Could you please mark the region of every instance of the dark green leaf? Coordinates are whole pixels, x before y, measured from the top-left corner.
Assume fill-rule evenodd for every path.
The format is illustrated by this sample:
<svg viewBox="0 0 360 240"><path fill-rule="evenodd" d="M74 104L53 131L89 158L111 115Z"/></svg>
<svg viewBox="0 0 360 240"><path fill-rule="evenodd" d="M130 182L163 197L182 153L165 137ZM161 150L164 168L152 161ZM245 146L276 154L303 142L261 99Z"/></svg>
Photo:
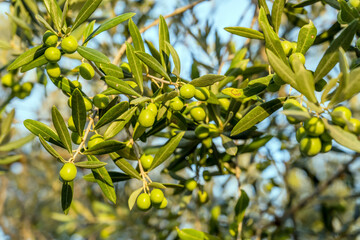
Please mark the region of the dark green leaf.
<svg viewBox="0 0 360 240"><path fill-rule="evenodd" d="M102 24L94 31L88 36L84 42L85 43L100 33L112 28L125 21L135 15L135 13L126 13L124 14L123 14L108 20Z"/></svg>
<svg viewBox="0 0 360 240"><path fill-rule="evenodd" d="M44 25L47 29L56 34L55 30L50 26L50 25L44 18L37 14L36 16L35 16L38 21Z"/></svg>
<svg viewBox="0 0 360 240"><path fill-rule="evenodd" d="M135 23L134 23L132 19L130 19L128 25L129 31L133 41L134 47L136 51L140 51L145 52L145 50L144 43L139 30Z"/></svg>
<svg viewBox="0 0 360 240"><path fill-rule="evenodd" d="M185 133L185 131L181 131L183 132L180 132L175 136L170 139L167 143L158 150L155 156L152 164L149 170L149 171L155 168L161 164L166 160L173 154L180 142Z"/></svg>
<svg viewBox="0 0 360 240"><path fill-rule="evenodd" d="M106 154L110 153L115 152L120 149L125 147L126 144L125 143L114 140L108 140L99 143L83 152L84 154L89 155L99 155Z"/></svg>
<svg viewBox="0 0 360 240"><path fill-rule="evenodd" d="M289 84L293 87L297 89L296 81L296 77L294 73L291 68L282 61L281 60L275 53L270 50L266 49L266 53L268 57L268 60L271 66L279 77L284 81Z"/></svg>
<svg viewBox="0 0 360 240"><path fill-rule="evenodd" d="M238 223L242 222L243 219L245 214L245 211L249 204L249 198L245 191L243 190L241 190L241 194L240 197L237 202L235 208L235 216L236 220Z"/></svg>
<svg viewBox="0 0 360 240"><path fill-rule="evenodd" d="M41 56L31 62L27 64L22 67L21 68L21 72L26 72L36 67L39 67L47 63L48 63L48 62L45 57L44 55Z"/></svg>
<svg viewBox="0 0 360 240"><path fill-rule="evenodd" d="M165 69L155 58L148 54L143 52L140 52L136 51L135 54L137 57L149 67L153 70L158 73L166 79L171 82L171 80Z"/></svg>
<svg viewBox="0 0 360 240"><path fill-rule="evenodd" d="M237 147L231 138L228 137L222 134L221 133L222 144L225 149L226 153L232 156L235 156L237 153L238 148Z"/></svg>
<svg viewBox="0 0 360 240"><path fill-rule="evenodd" d="M210 74L208 74L192 80L190 83L191 84L196 87L203 87L210 86L217 82L221 81L226 77L222 75Z"/></svg>
<svg viewBox="0 0 360 240"><path fill-rule="evenodd" d="M57 106L53 106L52 109L52 120L57 133L61 141L70 154L72 153L72 145L71 138L64 120L60 113L56 107Z"/></svg>
<svg viewBox="0 0 360 240"><path fill-rule="evenodd" d="M283 103L280 99L273 99L273 100L261 104L261 105L257 106L248 112L234 127L231 132L231 136L233 136L241 133L249 129L256 124L262 121L272 114L274 112L280 108L281 108Z"/></svg>
<svg viewBox="0 0 360 240"><path fill-rule="evenodd" d="M95 11L102 1L103 0L87 0L83 6L80 10L71 29L71 31L75 30L78 27L91 16L94 11Z"/></svg>
<svg viewBox="0 0 360 240"><path fill-rule="evenodd" d="M310 47L311 47L315 40L317 34L317 30L312 21L310 20L309 24L304 25L300 30L298 37L296 52L299 52L305 55L305 54Z"/></svg>
<svg viewBox="0 0 360 240"><path fill-rule="evenodd" d="M74 164L78 167L89 169L93 169L103 167L108 164L104 162L90 161L82 161L80 162L75 162Z"/></svg>
<svg viewBox="0 0 360 240"><path fill-rule="evenodd" d="M1 129L0 134L1 132L0 139L0 145L2 142L6 137L10 131L11 129L11 125L13 121L15 114L15 109L12 109L10 113L2 120L1 125L0 124Z"/></svg>
<svg viewBox="0 0 360 240"><path fill-rule="evenodd" d="M338 49L341 47L346 51L350 45L356 31L357 31L359 22L358 20L354 20L345 28L337 38L333 41L332 42L322 58L315 71L314 78L315 83L324 77L336 64L339 60L339 54Z"/></svg>
<svg viewBox="0 0 360 240"><path fill-rule="evenodd" d="M137 107L133 107L124 112L123 114L110 124L110 125L106 130L104 134L104 138L107 139L111 138L118 134L131 119L137 109Z"/></svg>
<svg viewBox="0 0 360 240"><path fill-rule="evenodd" d="M111 171L108 171L109 174L114 184L114 182L126 181L132 178L130 176L123 173ZM96 179L95 179L93 174L91 173L84 176L83 177L84 180L91 182L96 182Z"/></svg>
<svg viewBox="0 0 360 240"><path fill-rule="evenodd" d="M242 27L226 27L225 30L233 34L244 37L252 39L257 39L264 40L264 34L256 30L248 28Z"/></svg>
<svg viewBox="0 0 360 240"><path fill-rule="evenodd" d="M112 76L117 78L122 79L124 78L124 73L123 69L111 63L101 63L100 62L99 67L105 74L106 75Z"/></svg>
<svg viewBox="0 0 360 240"><path fill-rule="evenodd" d="M100 63L110 63L110 61L108 57L99 51L94 49L89 48L82 46L78 46L77 51L81 56L90 61L92 61Z"/></svg>
<svg viewBox="0 0 360 240"><path fill-rule="evenodd" d="M350 7L348 3L346 1L342 0L338 0L338 3L339 1L341 11L339 12L341 19L348 23L354 20L355 19L359 18L360 16L357 9L355 8Z"/></svg>
<svg viewBox="0 0 360 240"><path fill-rule="evenodd" d="M56 86L60 89L65 92L69 95L71 95L71 94L76 88L72 82L68 79L64 77L62 77L54 78L50 77L51 80L54 84Z"/></svg>
<svg viewBox="0 0 360 240"><path fill-rule="evenodd" d="M155 47L152 42L151 42L147 40L145 40L146 43L150 51L152 56L160 63L161 63L160 53L159 52Z"/></svg>
<svg viewBox="0 0 360 240"><path fill-rule="evenodd" d="M266 3L266 0L258 0L258 2L259 8L263 8L266 14L267 15L271 16L270 15L270 12L268 7Z"/></svg>
<svg viewBox="0 0 360 240"><path fill-rule="evenodd" d="M35 135L37 136L41 135L45 140L59 146L64 148L64 147L54 130L53 130L43 123L34 120L28 119L24 121L24 126L31 132Z"/></svg>
<svg viewBox="0 0 360 240"><path fill-rule="evenodd" d="M66 0L63 7L62 15L61 19L61 23L60 25L62 29L66 29L67 25L66 22L66 18L69 8L69 0Z"/></svg>
<svg viewBox="0 0 360 240"><path fill-rule="evenodd" d="M126 111L129 107L129 106L128 102L124 101L114 106L107 111L99 120L96 124L94 130L98 129L106 124L111 122L117 118Z"/></svg>
<svg viewBox="0 0 360 240"><path fill-rule="evenodd" d="M65 161L59 153L52 147L47 143L41 135L39 135L39 138L40 142L42 145L48 152L49 153L54 157L64 163L65 163Z"/></svg>
<svg viewBox="0 0 360 240"><path fill-rule="evenodd" d="M113 183L111 178L105 167L102 167L94 169L91 170L97 182L105 196L111 201L115 204L116 202L116 195ZM87 155L88 161L99 162L100 162L96 157L91 155Z"/></svg>
<svg viewBox="0 0 360 240"><path fill-rule="evenodd" d="M285 2L285 0L276 0L278 1L274 1L272 8L271 15L272 24L276 33L280 32L279 31L280 26L281 22L281 18L283 13Z"/></svg>
<svg viewBox="0 0 360 240"><path fill-rule="evenodd" d="M44 54L45 51L47 47L42 45L35 47L28 50L15 59L7 68L8 71L13 70L14 70L27 64L31 62L39 57Z"/></svg>
<svg viewBox="0 0 360 240"><path fill-rule="evenodd" d="M304 65L302 63L299 58L295 57L292 64L294 71L295 69L296 88L299 92L303 94L308 100L314 103L318 102L317 101L315 94L315 85L312 73L311 71L305 69Z"/></svg>
<svg viewBox="0 0 360 240"><path fill-rule="evenodd" d="M151 182L148 186L150 187L162 189L166 189L166 186L161 183L155 182Z"/></svg>
<svg viewBox="0 0 360 240"><path fill-rule="evenodd" d="M170 42L169 32L168 29L167 24L163 16L161 15L160 14L159 21L159 49L161 61L163 67L165 71L166 72L169 59L169 54L170 52L167 46L166 47L166 42Z"/></svg>
<svg viewBox="0 0 360 240"><path fill-rule="evenodd" d="M75 89L71 97L72 115L75 127L79 136L82 136L86 121L86 109L84 99L79 89Z"/></svg>
<svg viewBox="0 0 360 240"><path fill-rule="evenodd" d="M121 157L116 153L111 153L110 156L113 160L116 165L124 172L128 174L130 176L137 179L141 180L141 177L139 173L128 161Z"/></svg>
<svg viewBox="0 0 360 240"><path fill-rule="evenodd" d="M69 182L64 181L63 183L61 195L61 203L64 214L66 214L67 215L70 209L70 206L72 202L73 196L73 181Z"/></svg>
<svg viewBox="0 0 360 240"><path fill-rule="evenodd" d="M137 83L142 93L143 91L143 80L142 69L142 65L138 58L135 55L135 51L132 45L130 45L127 41L126 43L126 53L129 63L131 69L136 83Z"/></svg>
<svg viewBox="0 0 360 240"><path fill-rule="evenodd" d="M139 97L141 97L142 96L138 93L132 88L131 88L129 84L122 80L112 76L106 76L104 77L103 77L106 83L112 88L124 94L131 95Z"/></svg>

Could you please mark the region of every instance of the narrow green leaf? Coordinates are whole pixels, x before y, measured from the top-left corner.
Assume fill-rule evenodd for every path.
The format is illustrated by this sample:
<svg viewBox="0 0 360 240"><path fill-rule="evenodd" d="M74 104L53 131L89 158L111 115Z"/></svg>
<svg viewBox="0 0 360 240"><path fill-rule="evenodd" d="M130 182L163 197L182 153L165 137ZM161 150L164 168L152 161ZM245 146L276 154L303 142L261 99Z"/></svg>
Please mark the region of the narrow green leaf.
<svg viewBox="0 0 360 240"><path fill-rule="evenodd" d="M42 45L35 47L28 50L15 59L7 68L8 71L14 70L27 64L31 62L39 57L44 54L45 51L47 47Z"/></svg>
<svg viewBox="0 0 360 240"><path fill-rule="evenodd" d="M134 47L134 48L136 51L140 51L145 52L145 50L144 43L139 30L135 23L134 23L132 19L129 19L128 25L129 31L133 41Z"/></svg>
<svg viewBox="0 0 360 240"><path fill-rule="evenodd" d="M82 161L80 162L75 162L75 165L78 167L89 169L93 169L103 167L108 164L107 163L98 161L100 162L95 161L97 162L91 161Z"/></svg>
<svg viewBox="0 0 360 240"><path fill-rule="evenodd" d="M142 187L132 192L128 200L128 206L130 211L132 210L136 202L137 198L140 194L142 192L143 188Z"/></svg>
<svg viewBox="0 0 360 240"><path fill-rule="evenodd" d="M0 157L0 165L5 165L10 164L19 160L22 158L22 155L9 155L11 156Z"/></svg>
<svg viewBox="0 0 360 240"><path fill-rule="evenodd" d="M184 229L180 230L179 228L176 228L178 235L179 239L184 240L221 240L217 237L194 229Z"/></svg>
<svg viewBox="0 0 360 240"><path fill-rule="evenodd" d="M83 6L80 10L71 29L71 31L75 30L78 27L91 16L94 11L95 11L102 1L103 0L87 0Z"/></svg>
<svg viewBox="0 0 360 240"><path fill-rule="evenodd" d="M109 174L114 184L116 182L125 181L131 179L131 177L130 176L120 172L108 171ZM91 173L84 176L83 177L84 180L91 182L96 182L96 179L95 179L93 174Z"/></svg>
<svg viewBox="0 0 360 240"><path fill-rule="evenodd" d="M123 14L108 20L102 24L94 31L88 36L84 42L85 43L89 41L89 40L102 32L103 32L110 29L127 20L135 15L135 13L127 13Z"/></svg>
<svg viewBox="0 0 360 240"><path fill-rule="evenodd" d="M43 123L34 120L28 119L24 121L24 126L31 132L35 135L37 136L41 135L44 139L45 140L59 146L64 148L64 146L61 142L60 138L57 135L54 130L53 130L49 127Z"/></svg>
<svg viewBox="0 0 360 240"><path fill-rule="evenodd" d="M151 100L151 98L147 97L141 97L134 99L130 101L130 105L137 105L143 103L152 101Z"/></svg>
<svg viewBox="0 0 360 240"><path fill-rule="evenodd" d="M166 189L166 186L161 183L155 182L151 182L149 185L150 187L162 189Z"/></svg>
<svg viewBox="0 0 360 240"><path fill-rule="evenodd" d="M184 188L184 185L180 184L165 183L162 184L167 188Z"/></svg>
<svg viewBox="0 0 360 240"><path fill-rule="evenodd" d="M15 113L15 109L12 109L10 113L1 121L1 126L0 124L1 129L0 134L1 132L0 139L0 145L2 142L6 137L9 133L11 129L11 125L14 119Z"/></svg>
<svg viewBox="0 0 360 240"><path fill-rule="evenodd" d="M259 18L259 23L264 33L266 48L272 51L278 58L282 60L285 65L289 66L287 57L286 56L281 44L280 40L278 36L271 27L269 23L265 12L263 8L260 9Z"/></svg>
<svg viewBox="0 0 360 240"><path fill-rule="evenodd" d="M61 18L61 22L60 25L63 30L65 29L66 31L67 26L66 22L66 18L69 8L69 0L66 0L64 4Z"/></svg>
<svg viewBox="0 0 360 240"><path fill-rule="evenodd" d="M111 153L110 156L113 160L116 165L124 172L128 174L130 176L137 179L141 180L141 177L139 173L128 161L121 157L116 153Z"/></svg>
<svg viewBox="0 0 360 240"><path fill-rule="evenodd" d="M92 61L100 63L110 63L110 61L108 57L99 51L94 49L89 48L82 46L78 46L77 51L81 56L90 61Z"/></svg>
<svg viewBox="0 0 360 240"><path fill-rule="evenodd" d="M106 75L112 76L117 78L122 79L124 78L124 73L123 69L111 63L101 63L100 62L99 67L105 74Z"/></svg>
<svg viewBox="0 0 360 240"><path fill-rule="evenodd" d="M35 136L31 134L27 136L11 142L7 143L3 145L0 145L0 151L7 152L12 151L18 149L27 143L33 140Z"/></svg>
<svg viewBox="0 0 360 240"><path fill-rule="evenodd" d="M169 81L171 82L171 79L167 73L165 69L155 58L148 54L144 52L140 52L136 51L135 54L137 57L149 67Z"/></svg>
<svg viewBox="0 0 360 240"><path fill-rule="evenodd" d="M72 153L72 144L71 140L70 135L67 128L64 120L60 113L56 107L57 106L53 106L52 109L52 120L57 133L61 141L70 154Z"/></svg>
<svg viewBox="0 0 360 240"><path fill-rule="evenodd" d="M305 54L310 47L311 47L314 42L316 38L317 32L317 30L312 21L310 20L309 24L304 25L300 30L298 37L296 52L299 52L305 55Z"/></svg>
<svg viewBox="0 0 360 240"><path fill-rule="evenodd" d="M84 100L82 95L79 89L75 89L71 97L72 115L75 127L79 136L82 136L86 121L86 109Z"/></svg>
<svg viewBox="0 0 360 240"><path fill-rule="evenodd" d="M131 69L136 83L137 83L140 88L141 92L143 92L143 80L142 69L142 65L138 58L135 55L135 51L134 47L127 42L126 43L126 53L129 63Z"/></svg>
<svg viewBox="0 0 360 240"><path fill-rule="evenodd" d="M44 0L44 4L53 22L56 27L56 28L59 32L61 29L61 24L62 12L59 6L57 1L55 0Z"/></svg>
<svg viewBox="0 0 360 240"><path fill-rule="evenodd" d="M274 112L281 108L283 103L280 99L274 99L257 106L248 112L234 127L231 132L231 136L237 135L249 129L256 124L262 121L272 114Z"/></svg>
<svg viewBox="0 0 360 240"><path fill-rule="evenodd" d="M339 85L336 89L335 94L333 95L329 104L330 107L336 105L334 104L339 103L344 100L346 96L346 92L343 90L349 85L350 79L349 66L346 57L345 52L340 46L339 53L339 64L341 73ZM351 91L355 90L356 89L352 89ZM356 86L351 86L354 87Z"/></svg>
<svg viewBox="0 0 360 240"><path fill-rule="evenodd" d="M318 102L317 101L315 94L315 85L312 73L311 71L305 69L304 65L302 63L299 58L295 57L293 61L293 68L295 71L295 75L297 90L301 93L309 100L314 103Z"/></svg>
<svg viewBox="0 0 360 240"><path fill-rule="evenodd" d="M136 97L141 97L141 95L135 91L132 87L124 81L115 77L111 76L106 76L104 77L103 77L106 83L112 88L124 94L129 95L138 96Z"/></svg>
<svg viewBox="0 0 360 240"><path fill-rule="evenodd" d="M350 7L350 4L343 0L338 0L338 1L340 5L340 9L341 9L339 13L340 14L340 18L346 22L347 23L348 23L360 17L358 10L355 8Z"/></svg>
<svg viewBox="0 0 360 240"><path fill-rule="evenodd" d="M91 170L97 182L105 196L112 202L115 204L116 202L116 195L113 183L111 178L105 167L102 167L94 169ZM91 155L87 155L88 161L99 162L100 162L96 157Z"/></svg>
<svg viewBox="0 0 360 240"><path fill-rule="evenodd" d="M47 63L48 63L48 62L43 54L42 56L41 56L29 63L21 67L21 73L26 72L36 67L39 67Z"/></svg>
<svg viewBox="0 0 360 240"><path fill-rule="evenodd" d="M104 134L104 138L107 139L109 139L113 137L118 134L131 119L137 109L137 107L133 107L131 108L125 112L123 114L110 124L110 125L106 130Z"/></svg>
<svg viewBox="0 0 360 240"><path fill-rule="evenodd" d="M185 131L181 131L183 132L180 132L175 136L170 139L169 140L167 143L158 150L155 156L152 164L149 170L149 171L155 168L161 164L166 160L173 154L180 142L185 133Z"/></svg>
<svg viewBox="0 0 360 240"><path fill-rule="evenodd" d="M284 115L292 117L296 119L304 122L305 121L311 117L311 116L308 112L295 110L285 110L281 112L284 114Z"/></svg>
<svg viewBox="0 0 360 240"><path fill-rule="evenodd" d="M358 28L358 24L359 22L358 20L354 20L345 28L335 40L333 40L329 47L324 54L317 67L315 71L314 78L315 83L324 77L336 64L339 60L339 54L338 49L341 47L346 51L350 45L350 44L354 37L354 35Z"/></svg>
<svg viewBox="0 0 360 240"><path fill-rule="evenodd" d="M249 204L249 198L245 191L243 190L241 190L241 194L240 197L237 202L235 208L235 216L236 220L238 223L242 222L243 219L245 214L245 211Z"/></svg>
<svg viewBox="0 0 360 240"><path fill-rule="evenodd" d="M159 49L162 67L164 68L165 72L166 72L169 59L169 54L170 52L166 45L166 42L170 42L169 32L168 29L167 24L163 16L161 15L160 14L159 21Z"/></svg>
<svg viewBox="0 0 360 240"><path fill-rule="evenodd" d="M154 45L151 41L145 40L145 42L147 45L149 49L152 56L160 63L161 63L161 59L159 51L156 49Z"/></svg>
<svg viewBox="0 0 360 240"><path fill-rule="evenodd" d="M231 138L228 137L222 134L220 134L220 136L222 140L222 144L225 149L226 153L232 156L235 156L237 153L238 148L237 147Z"/></svg>
<svg viewBox="0 0 360 240"><path fill-rule="evenodd" d="M297 89L296 81L296 77L294 73L290 67L281 61L281 60L275 53L270 50L266 49L266 53L268 57L269 62L271 66L279 77L284 81L289 84L293 87Z"/></svg>
<svg viewBox="0 0 360 240"><path fill-rule="evenodd" d="M7 13L5 13L15 24L21 28L26 31L31 32L32 30L29 24L21 18L19 18L13 15L11 15Z"/></svg>
<svg viewBox="0 0 360 240"><path fill-rule="evenodd" d="M317 2L322 1L320 0L306 0L297 4L293 5L293 8L302 8L306 6L311 5Z"/></svg>
<svg viewBox="0 0 360 240"><path fill-rule="evenodd" d="M175 75L179 77L180 76L181 68L180 59L177 52L176 51L172 45L168 42L166 42L166 45L170 52L174 63L174 70L171 72Z"/></svg>
<svg viewBox="0 0 360 240"><path fill-rule="evenodd" d="M83 152L83 154L90 155L99 155L106 154L118 151L120 149L125 147L126 145L125 143L114 140L107 140L102 142L101 142Z"/></svg>
<svg viewBox="0 0 360 240"><path fill-rule="evenodd" d="M349 132L342 129L341 127L329 124L327 120L323 118L323 121L327 130L330 135L335 141L341 145L350 149L357 152L360 152L360 142L357 137L357 136L352 133Z"/></svg>
<svg viewBox="0 0 360 240"><path fill-rule="evenodd" d="M275 0L272 7L271 16L272 24L276 33L280 32L279 31L280 26L281 22L281 18L283 13L285 2L285 0Z"/></svg>
<svg viewBox="0 0 360 240"><path fill-rule="evenodd" d="M41 135L39 135L39 138L40 142L42 145L48 152L50 154L57 159L64 163L65 163L65 161L62 157L54 148L49 145Z"/></svg>
<svg viewBox="0 0 360 240"><path fill-rule="evenodd" d="M247 38L253 39L257 39L264 40L264 34L256 30L250 28L240 27L226 27L225 30L233 34Z"/></svg>
<svg viewBox="0 0 360 240"><path fill-rule="evenodd" d="M203 87L210 86L217 82L222 81L226 77L222 75L211 74L207 74L195 79L193 79L190 83L190 84L196 87Z"/></svg>
<svg viewBox="0 0 360 240"><path fill-rule="evenodd" d="M266 3L266 0L258 0L258 4L260 9L263 8L266 14L267 15L269 15L270 17L270 12L268 7Z"/></svg>
<svg viewBox="0 0 360 240"><path fill-rule="evenodd" d="M44 18L37 14L35 17L39 22L43 24L45 28L46 28L52 32L56 34L56 32Z"/></svg>
<svg viewBox="0 0 360 240"><path fill-rule="evenodd" d="M336 100L336 101L332 99L330 104L333 106L334 105L341 102L349 99L360 92L360 68L356 68L352 70L351 69L349 76L349 81L347 85L342 91L339 91L339 94ZM337 89L337 91L336 94L338 91Z"/></svg>
<svg viewBox="0 0 360 240"><path fill-rule="evenodd" d="M129 107L129 103L125 101L123 101L109 109L99 120L96 124L94 130L96 130L105 125L111 122L117 118L126 111Z"/></svg>
<svg viewBox="0 0 360 240"><path fill-rule="evenodd" d="M85 47L87 46L87 42L86 41L90 35L93 31L96 20L94 20L89 23L88 24L85 29L83 35L83 42L82 46L86 46Z"/></svg>

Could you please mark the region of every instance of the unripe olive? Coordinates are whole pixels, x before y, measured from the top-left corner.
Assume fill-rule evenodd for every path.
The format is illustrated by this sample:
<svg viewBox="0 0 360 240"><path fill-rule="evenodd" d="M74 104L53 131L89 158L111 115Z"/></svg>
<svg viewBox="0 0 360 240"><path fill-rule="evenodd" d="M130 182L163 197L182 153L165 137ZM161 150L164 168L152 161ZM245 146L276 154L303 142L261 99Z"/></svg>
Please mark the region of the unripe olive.
<svg viewBox="0 0 360 240"><path fill-rule="evenodd" d="M306 136L306 131L304 127L301 127L297 129L296 134L296 138L299 143L303 137Z"/></svg>
<svg viewBox="0 0 360 240"><path fill-rule="evenodd" d="M223 109L224 107L224 110L228 111L230 104L230 100L226 98L219 98L218 100L220 103L220 105Z"/></svg>
<svg viewBox="0 0 360 240"><path fill-rule="evenodd" d="M286 56L289 56L293 51L293 46L291 42L287 41L282 41L281 44Z"/></svg>
<svg viewBox="0 0 360 240"><path fill-rule="evenodd" d="M91 148L100 143L105 141L102 135L98 134L96 134L91 137L90 138L87 145L88 148Z"/></svg>
<svg viewBox="0 0 360 240"><path fill-rule="evenodd" d="M46 69L47 73L50 77L54 78L58 78L61 74L61 70L58 64L57 63L53 63L49 62L48 64L47 62Z"/></svg>
<svg viewBox="0 0 360 240"><path fill-rule="evenodd" d="M87 80L91 80L94 76L95 75L95 71L92 66L88 63L83 63L79 66L79 70L81 77L82 77Z"/></svg>
<svg viewBox="0 0 360 240"><path fill-rule="evenodd" d="M327 131L324 131L324 133L320 135L320 139L324 142L327 142L332 141L332 137L330 135Z"/></svg>
<svg viewBox="0 0 360 240"><path fill-rule="evenodd" d="M299 102L294 99L288 99L284 102L283 107L284 108L282 109L287 110L295 108L301 108L301 106Z"/></svg>
<svg viewBox="0 0 360 240"><path fill-rule="evenodd" d="M198 199L201 204L206 203L208 200L208 193L206 191L202 191L200 189L198 192Z"/></svg>
<svg viewBox="0 0 360 240"><path fill-rule="evenodd" d="M60 171L60 177L65 181L69 182L74 180L77 174L77 169L75 165L72 163L68 162L64 164Z"/></svg>
<svg viewBox="0 0 360 240"><path fill-rule="evenodd" d="M80 145L82 141L82 139L77 132L72 132L71 135L72 142L78 145Z"/></svg>
<svg viewBox="0 0 360 240"><path fill-rule="evenodd" d="M89 99L85 97L82 99L84 99L85 107L86 111L88 111L92 110L92 101ZM71 109L72 106L72 96L70 96L68 100L68 104Z"/></svg>
<svg viewBox="0 0 360 240"><path fill-rule="evenodd" d="M207 88L203 87L197 87L195 90L195 98L200 101L205 101L209 98L210 94L209 90Z"/></svg>
<svg viewBox="0 0 360 240"><path fill-rule="evenodd" d="M43 36L43 42L46 46L51 47L55 47L58 41L58 36L54 33L49 30L45 32Z"/></svg>
<svg viewBox="0 0 360 240"><path fill-rule="evenodd" d="M182 98L176 97L170 101L170 108L175 111L179 111L183 109L184 105L183 100L181 99Z"/></svg>
<svg viewBox="0 0 360 240"><path fill-rule="evenodd" d="M190 98L194 97L195 93L195 87L193 85L189 84L187 84L183 85L180 89L180 96L186 99L190 99Z"/></svg>
<svg viewBox="0 0 360 240"><path fill-rule="evenodd" d="M11 87L14 83L13 78L13 74L9 73L5 74L1 79L1 82L4 87Z"/></svg>
<svg viewBox="0 0 360 240"><path fill-rule="evenodd" d="M103 109L107 107L110 102L109 97L103 94L96 94L93 99L93 101L94 105L100 109Z"/></svg>
<svg viewBox="0 0 360 240"><path fill-rule="evenodd" d="M205 120L206 114L204 109L200 107L195 107L190 110L190 114L191 116L194 120L199 122Z"/></svg>
<svg viewBox="0 0 360 240"><path fill-rule="evenodd" d="M145 128L153 126L153 125L155 121L155 115L152 111L147 109L143 109L140 114L138 118L139 124Z"/></svg>
<svg viewBox="0 0 360 240"><path fill-rule="evenodd" d="M76 132L75 124L74 123L73 118L71 115L68 120L68 127L72 132Z"/></svg>
<svg viewBox="0 0 360 240"><path fill-rule="evenodd" d="M321 146L321 152L324 153L329 152L332 148L332 142L330 141L322 141Z"/></svg>
<svg viewBox="0 0 360 240"><path fill-rule="evenodd" d="M55 63L59 61L61 58L61 54L60 50L55 47L50 47L46 49L44 55L47 61L51 63Z"/></svg>
<svg viewBox="0 0 360 240"><path fill-rule="evenodd" d="M199 139L203 139L208 137L210 132L209 128L205 125L201 125L197 126L195 130L195 134Z"/></svg>
<svg viewBox="0 0 360 240"><path fill-rule="evenodd" d="M307 134L311 136L319 136L324 133L325 129L325 126L323 122L320 118L315 117L311 117L311 118L305 121L304 126L305 129Z"/></svg>
<svg viewBox="0 0 360 240"><path fill-rule="evenodd" d="M151 111L156 115L158 111L157 107L155 103L150 103L147 105L147 109Z"/></svg>
<svg viewBox="0 0 360 240"><path fill-rule="evenodd" d="M78 46L78 43L75 37L70 35L71 36L66 37L62 40L61 45L62 50L66 53L72 53L76 51Z"/></svg>
<svg viewBox="0 0 360 240"><path fill-rule="evenodd" d="M321 150L322 147L320 138L316 137L303 137L300 142L300 148L301 152L305 154L307 156L314 156L318 154Z"/></svg>
<svg viewBox="0 0 360 240"><path fill-rule="evenodd" d="M290 55L289 60L290 64L293 65L293 62L295 58L298 58L302 64L305 64L305 56L301 53L294 53Z"/></svg>
<svg viewBox="0 0 360 240"><path fill-rule="evenodd" d="M351 4L354 8L358 8L360 5L360 0L349 0L350 6Z"/></svg>
<svg viewBox="0 0 360 240"><path fill-rule="evenodd" d="M150 209L151 205L151 201L150 196L146 193L141 193L137 198L137 202L136 200L137 206L138 208L143 211L148 211L146 210Z"/></svg>
<svg viewBox="0 0 360 240"><path fill-rule="evenodd" d="M193 179L189 179L185 182L185 186L187 190L192 191L197 187L197 182Z"/></svg>
<svg viewBox="0 0 360 240"><path fill-rule="evenodd" d="M72 83L76 89L77 88L82 89L82 85L78 80L74 80L73 82L72 80Z"/></svg>
<svg viewBox="0 0 360 240"><path fill-rule="evenodd" d="M158 204L154 206L158 207L156 208L162 209L166 208L166 207L168 203L167 199L164 197L164 198L160 204L159 206Z"/></svg>
<svg viewBox="0 0 360 240"><path fill-rule="evenodd" d="M346 123L346 121L349 121L352 115L350 109L344 106L339 106L334 109L331 114L332 122L337 125L342 126L344 126Z"/></svg>
<svg viewBox="0 0 360 240"><path fill-rule="evenodd" d="M204 170L203 173L203 179L206 181L210 181L211 179L211 175L209 171L208 170Z"/></svg>
<svg viewBox="0 0 360 240"><path fill-rule="evenodd" d="M344 128L344 130L351 132L357 135L359 135L360 133L360 121L358 119L352 118L347 122L347 123Z"/></svg>
<svg viewBox="0 0 360 240"><path fill-rule="evenodd" d="M155 204L159 204L163 201L164 197L164 193L159 189L153 189L150 194L150 198L152 203Z"/></svg>
<svg viewBox="0 0 360 240"><path fill-rule="evenodd" d="M140 160L142 167L146 170L150 168L152 164L153 160L154 159L152 155L148 155L144 154L140 157Z"/></svg>

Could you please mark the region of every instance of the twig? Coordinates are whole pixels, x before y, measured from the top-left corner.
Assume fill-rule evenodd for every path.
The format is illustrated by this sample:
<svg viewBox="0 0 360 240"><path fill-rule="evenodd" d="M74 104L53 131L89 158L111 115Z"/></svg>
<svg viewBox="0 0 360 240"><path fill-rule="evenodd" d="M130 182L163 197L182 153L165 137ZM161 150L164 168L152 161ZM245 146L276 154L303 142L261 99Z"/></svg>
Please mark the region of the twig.
<svg viewBox="0 0 360 240"><path fill-rule="evenodd" d="M172 13L165 16L163 17L166 19L182 13L186 11L187 10L191 9L197 5L198 4L208 0L200 0L198 1L193 3L177 9L173 12ZM126 44L124 43L118 51L117 54L114 59L113 64L118 65L120 62L121 58L124 53L126 49ZM158 25L159 23L159 19L157 19L149 25L140 29L140 33L143 33L152 27ZM133 42L132 41L132 38L130 37L125 41L129 43Z"/></svg>

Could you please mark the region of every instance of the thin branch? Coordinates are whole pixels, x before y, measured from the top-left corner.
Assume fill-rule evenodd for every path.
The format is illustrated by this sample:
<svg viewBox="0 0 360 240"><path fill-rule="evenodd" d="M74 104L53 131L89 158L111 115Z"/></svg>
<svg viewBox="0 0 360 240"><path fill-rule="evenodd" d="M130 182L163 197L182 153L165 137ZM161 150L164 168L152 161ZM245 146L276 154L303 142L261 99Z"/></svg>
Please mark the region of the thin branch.
<svg viewBox="0 0 360 240"><path fill-rule="evenodd" d="M193 8L198 4L208 0L200 0L198 1L193 3L177 9L173 12L172 13L165 16L163 17L166 19L182 13L188 10ZM122 56L125 52L126 48L126 44L124 43L118 51L117 54L114 59L113 64L118 65L120 62ZM158 25L159 23L159 19L157 19L149 25L140 29L140 33L143 33L152 27ZM130 37L125 41L129 43L133 42L132 41L132 38Z"/></svg>

